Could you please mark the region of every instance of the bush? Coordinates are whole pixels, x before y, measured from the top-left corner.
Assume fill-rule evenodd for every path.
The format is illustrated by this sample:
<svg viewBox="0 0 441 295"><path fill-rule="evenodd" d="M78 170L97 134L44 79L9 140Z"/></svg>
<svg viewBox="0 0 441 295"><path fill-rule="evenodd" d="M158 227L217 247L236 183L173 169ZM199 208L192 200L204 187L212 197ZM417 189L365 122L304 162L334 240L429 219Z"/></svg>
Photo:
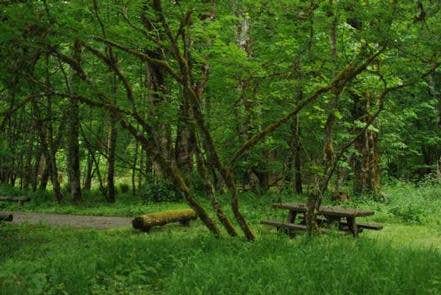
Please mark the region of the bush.
<svg viewBox="0 0 441 295"><path fill-rule="evenodd" d="M125 183L121 183L120 185L119 183L119 187L118 191L121 193L128 193L130 189L130 186L129 185Z"/></svg>
<svg viewBox="0 0 441 295"><path fill-rule="evenodd" d="M433 183L425 183L421 185L417 185L406 183L398 182L385 188L389 197L389 200L387 204L387 211L400 220L407 223L420 224L434 222L438 222L441 211L439 210L441 203L440 195L441 191L441 186Z"/></svg>
<svg viewBox="0 0 441 295"><path fill-rule="evenodd" d="M16 188L13 187L9 185L0 185L0 195L11 196L18 196L23 193L21 191Z"/></svg>
<svg viewBox="0 0 441 295"><path fill-rule="evenodd" d="M139 194L145 202L173 202L182 200L182 195L173 184L163 180L155 180L157 181L147 183L142 186L139 190Z"/></svg>
<svg viewBox="0 0 441 295"><path fill-rule="evenodd" d="M409 204L405 204L407 205L398 206L394 207L389 210L391 213L405 222L409 223L420 224L424 223L424 222L426 218L426 212L421 206Z"/></svg>

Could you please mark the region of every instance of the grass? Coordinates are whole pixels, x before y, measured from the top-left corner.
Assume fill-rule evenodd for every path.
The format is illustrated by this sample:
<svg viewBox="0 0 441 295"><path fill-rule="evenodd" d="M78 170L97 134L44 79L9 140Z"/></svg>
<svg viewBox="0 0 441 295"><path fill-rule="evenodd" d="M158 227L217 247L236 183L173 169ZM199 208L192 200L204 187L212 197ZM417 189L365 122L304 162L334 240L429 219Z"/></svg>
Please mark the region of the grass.
<svg viewBox="0 0 441 295"><path fill-rule="evenodd" d="M89 293L132 294L160 293L167 294L297 294L343 294L347 293L368 294L408 294L439 293L441 289L441 250L428 243L415 242L410 233L416 231L418 236L430 239L434 234L420 226L392 227L383 234L365 234L359 239L329 235L310 240L306 237L291 238L265 231L260 234L258 241L251 243L238 239L216 239L207 234L200 225L188 229L172 227L150 234L134 233L130 230L106 231L49 229L41 226L8 226L1 228L2 238L0 245L0 287L2 294L85 294ZM408 242L402 244L402 234ZM397 234L392 237L388 235L391 231Z"/></svg>
<svg viewBox="0 0 441 295"><path fill-rule="evenodd" d="M242 238L234 239L228 238L214 239L198 221L188 228L172 225L154 230L148 234L135 232L129 229L104 231L52 228L40 226L4 224L0 226L0 294L272 294L441 294L441 238L440 205L441 189L440 185L425 185L419 188L406 184L396 184L385 188L388 201L381 204L367 199L356 200L350 205L373 209L378 213L371 219L385 223L385 230L364 232L359 239L333 234L312 238L301 236L291 239L268 228L258 225L259 220L269 217L286 217L286 212L276 212L267 206L273 201L299 200L288 195L272 194L259 198L249 195L242 195L242 208L259 237L254 243L245 242ZM140 200L131 202L127 196L114 205L101 206L90 201L84 206L76 207L67 204L55 207L52 212L67 212L70 207L74 213L94 213L129 216L135 212L130 209L139 206L148 212L186 206L178 203L142 204ZM51 210L48 202L26 204L21 210L42 211Z"/></svg>
<svg viewBox="0 0 441 295"><path fill-rule="evenodd" d="M187 208L188 206L181 202L165 202L157 203L144 201L138 196L133 196L130 194L118 194L116 203L111 204L104 201L104 197L98 191L84 192L84 202L80 204L74 204L67 201L60 204L54 202L51 195L45 192L26 192L31 197L31 201L21 205L15 202L0 202L0 210L51 213L86 215L115 216L135 216L140 214L153 212L157 211ZM21 195L24 193L10 187L0 186L0 195Z"/></svg>

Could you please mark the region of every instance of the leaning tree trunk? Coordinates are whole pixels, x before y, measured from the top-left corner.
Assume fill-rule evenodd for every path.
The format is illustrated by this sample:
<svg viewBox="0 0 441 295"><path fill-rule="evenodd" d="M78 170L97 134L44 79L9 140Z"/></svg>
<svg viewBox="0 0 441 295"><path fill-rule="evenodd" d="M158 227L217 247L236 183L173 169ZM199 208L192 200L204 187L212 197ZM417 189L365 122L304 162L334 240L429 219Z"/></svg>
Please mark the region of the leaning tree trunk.
<svg viewBox="0 0 441 295"><path fill-rule="evenodd" d="M197 131L196 122L192 118L190 122L192 130L194 130L195 138L195 142L196 156L198 172L204 184L205 191L209 199L218 219L224 227L230 236L237 236L237 232L232 223L228 217L223 210L221 205L217 200L215 188L213 184L212 177L210 177L209 171L207 168L208 164L204 156L198 135Z"/></svg>
<svg viewBox="0 0 441 295"><path fill-rule="evenodd" d="M150 141L141 133L137 131L135 127L125 120L120 120L121 126L130 132L140 143L145 151L152 155L156 155L156 158L161 168L182 193L189 206L194 210L201 220L215 236L220 236L220 232L218 227L207 213L205 209L197 202L186 183L184 178L178 168L177 168L167 161L158 151L159 142L154 130L146 130L151 136L154 142Z"/></svg>

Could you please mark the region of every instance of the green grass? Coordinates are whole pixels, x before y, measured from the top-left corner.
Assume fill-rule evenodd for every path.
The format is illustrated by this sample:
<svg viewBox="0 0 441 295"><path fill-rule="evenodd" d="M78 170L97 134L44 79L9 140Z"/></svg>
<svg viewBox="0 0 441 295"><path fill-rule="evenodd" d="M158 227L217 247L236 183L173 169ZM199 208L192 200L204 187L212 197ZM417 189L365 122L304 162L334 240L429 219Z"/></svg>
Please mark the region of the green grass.
<svg viewBox="0 0 441 295"><path fill-rule="evenodd" d="M252 243L246 242L241 239L214 239L199 224L190 228L171 226L149 234L135 233L130 230L105 231L50 229L39 226L3 226L1 230L0 257L0 294L59 294L65 292L71 294L103 293L142 294L154 293L173 294L324 294L418 294L441 293L441 253L439 235L421 226L392 226L383 233L366 233L359 239L330 235L312 239L302 236L291 240L266 229L262 231L257 241ZM423 242L416 240L415 236L419 239L428 239Z"/></svg>
<svg viewBox="0 0 441 295"><path fill-rule="evenodd" d="M0 195L20 195L25 194L31 196L31 201L20 205L15 202L0 202L0 210L36 212L85 215L120 216L134 216L145 213L153 212L161 210L168 210L179 209L189 207L181 202L168 202L156 203L143 201L139 196L133 196L130 194L119 194L116 203L109 203L105 202L104 198L98 191L86 192L83 197L85 202L78 204L74 204L67 200L60 204L54 202L51 195L46 192L30 192L24 193L10 187L0 186Z"/></svg>
<svg viewBox="0 0 441 295"><path fill-rule="evenodd" d="M374 209L377 213L371 220L384 222L384 231L365 231L359 239L333 234L312 238L301 236L291 239L268 228L257 225L261 219L271 217L284 218L286 213L272 210L268 205L275 201L301 200L300 196L294 197L284 194L270 194L260 197L245 194L241 197L243 211L250 221L258 237L255 242L247 242L242 238L226 238L214 239L198 220L188 228L172 225L156 229L148 234L135 232L129 229L104 231L52 228L40 226L2 224L0 228L0 294L211 294L441 294L441 226L440 185L427 185L420 187L404 184L385 187L388 202L378 203L368 199L357 200L347 205ZM103 205L90 199L84 206L76 207L68 204L56 206L52 212L70 212L84 214L129 215L186 206L178 203L144 204L127 196L121 198L115 205ZM34 211L51 211L50 202L34 202L19 209Z"/></svg>

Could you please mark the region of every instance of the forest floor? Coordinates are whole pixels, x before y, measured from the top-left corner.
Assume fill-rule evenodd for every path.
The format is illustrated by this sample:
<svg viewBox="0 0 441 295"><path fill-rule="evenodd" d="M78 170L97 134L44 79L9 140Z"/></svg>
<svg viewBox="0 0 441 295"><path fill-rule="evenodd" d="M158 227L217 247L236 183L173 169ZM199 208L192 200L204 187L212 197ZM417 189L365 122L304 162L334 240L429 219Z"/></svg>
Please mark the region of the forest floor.
<svg viewBox="0 0 441 295"><path fill-rule="evenodd" d="M132 218L123 217L101 216L87 216L81 215L61 214L41 213L25 212L13 211L11 212L0 212L1 213L12 214L14 218L11 224L32 224L54 226L65 226L77 228L109 229L122 228L127 228L131 227L131 222Z"/></svg>
<svg viewBox="0 0 441 295"><path fill-rule="evenodd" d="M103 230L88 228L56 227L39 224L0 224L0 294L366 294L441 294L441 184L417 186L406 184L399 184L383 188L389 198L381 203L366 198L351 202L348 206L373 209L377 214L367 219L384 224L383 231L364 231L358 239L333 233L311 238L301 235L291 239L271 228L259 225L260 220L268 218L286 218L286 213L271 209L270 203L278 201L302 201L302 197L278 193L259 196L241 195L241 208L257 236L255 243L246 242L244 238L214 238L199 221L192 222L190 228L174 224L156 228L149 233L139 232L127 227ZM67 204L56 205L35 200L20 207L14 204L2 205L1 211L36 213L35 212L79 214L86 219L94 215L121 216L126 221L137 214L186 207L185 203L143 203L120 195L116 204L107 204L90 199L88 203L78 206ZM228 208L228 198L224 197L225 204Z"/></svg>

